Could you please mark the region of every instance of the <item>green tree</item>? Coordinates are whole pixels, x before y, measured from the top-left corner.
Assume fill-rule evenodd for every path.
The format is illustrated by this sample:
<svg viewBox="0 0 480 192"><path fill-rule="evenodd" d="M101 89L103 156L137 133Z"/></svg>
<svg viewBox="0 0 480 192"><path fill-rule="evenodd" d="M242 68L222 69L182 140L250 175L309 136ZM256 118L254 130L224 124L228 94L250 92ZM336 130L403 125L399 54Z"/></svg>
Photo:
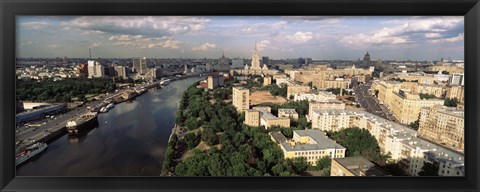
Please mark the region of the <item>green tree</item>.
<svg viewBox="0 0 480 192"><path fill-rule="evenodd" d="M207 145L212 146L217 144L218 142L217 136L214 131L210 128L204 128L203 133L202 132L201 138Z"/></svg>
<svg viewBox="0 0 480 192"><path fill-rule="evenodd" d="M409 128L410 127L415 130L418 130L419 126L419 121L417 118L417 120L409 124Z"/></svg>
<svg viewBox="0 0 480 192"><path fill-rule="evenodd" d="M305 158L301 157L296 157L298 158L293 159L293 165L296 173L301 173L305 171L307 169L308 165Z"/></svg>
<svg viewBox="0 0 480 192"><path fill-rule="evenodd" d="M331 165L331 158L328 156L324 156L326 157L323 157L319 159L318 159L316 163L317 163L316 166L319 169L317 170L330 169Z"/></svg>
<svg viewBox="0 0 480 192"><path fill-rule="evenodd" d="M192 116L188 117L185 121L185 126L186 126L188 130L194 130L198 128L198 122L196 118L197 117Z"/></svg>
<svg viewBox="0 0 480 192"><path fill-rule="evenodd" d="M438 176L439 167L438 164L437 164L426 162L425 161L421 169L421 171L417 174L420 176Z"/></svg>
<svg viewBox="0 0 480 192"><path fill-rule="evenodd" d="M367 129L353 128L347 128L337 132L330 132L329 134L332 139L336 141L347 149L346 154L347 157L356 156L362 156L368 160L373 161L380 165L384 165L388 157L380 154L380 149L377 141L374 136L369 133Z"/></svg>
<svg viewBox="0 0 480 192"><path fill-rule="evenodd" d="M454 99L448 98L446 98L444 102L444 105L448 107L457 107L457 105L459 102L457 98L452 98Z"/></svg>
<svg viewBox="0 0 480 192"><path fill-rule="evenodd" d="M196 147L199 143L200 142L198 137L194 132L190 132L186 134L183 139L186 144L187 144L188 148L188 149L192 149Z"/></svg>

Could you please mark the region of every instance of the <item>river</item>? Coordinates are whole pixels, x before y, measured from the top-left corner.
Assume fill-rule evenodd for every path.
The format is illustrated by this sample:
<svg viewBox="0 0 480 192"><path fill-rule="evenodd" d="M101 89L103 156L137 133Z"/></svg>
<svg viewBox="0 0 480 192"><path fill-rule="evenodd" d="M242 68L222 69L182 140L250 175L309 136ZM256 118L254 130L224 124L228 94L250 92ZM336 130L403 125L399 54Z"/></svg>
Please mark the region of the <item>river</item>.
<svg viewBox="0 0 480 192"><path fill-rule="evenodd" d="M98 118L99 126L91 130L82 136L75 138L65 135L50 143L45 151L16 168L16 176L160 176L161 167L170 134L175 122L175 115L178 110L180 100L185 90L191 85L202 78L196 77L173 82L161 89L153 89L132 101L118 104L107 113L99 114Z"/></svg>

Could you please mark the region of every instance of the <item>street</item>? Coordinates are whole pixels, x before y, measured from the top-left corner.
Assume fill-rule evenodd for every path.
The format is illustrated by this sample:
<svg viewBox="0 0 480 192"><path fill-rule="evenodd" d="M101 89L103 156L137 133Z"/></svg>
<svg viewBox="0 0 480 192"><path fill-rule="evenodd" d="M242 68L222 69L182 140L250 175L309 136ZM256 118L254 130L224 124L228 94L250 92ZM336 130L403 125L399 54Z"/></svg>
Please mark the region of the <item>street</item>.
<svg viewBox="0 0 480 192"><path fill-rule="evenodd" d="M386 119L391 120L393 119L391 115L390 116L388 110L381 107L375 97L368 92L371 86L371 81L359 85L355 85L353 88L355 92L355 95L356 99L361 106L368 112L378 116Z"/></svg>

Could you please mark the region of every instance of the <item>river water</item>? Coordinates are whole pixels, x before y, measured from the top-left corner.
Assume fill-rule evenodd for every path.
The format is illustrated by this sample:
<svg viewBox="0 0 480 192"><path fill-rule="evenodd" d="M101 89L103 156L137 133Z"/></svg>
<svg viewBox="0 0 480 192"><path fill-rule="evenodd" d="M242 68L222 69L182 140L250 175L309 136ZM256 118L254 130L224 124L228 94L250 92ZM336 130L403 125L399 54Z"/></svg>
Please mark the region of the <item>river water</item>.
<svg viewBox="0 0 480 192"><path fill-rule="evenodd" d="M46 150L18 167L16 171L17 176L160 176L161 167L170 134L175 122L175 115L178 110L179 102L185 90L191 85L202 78L197 77L173 82L161 89L153 89L129 102L118 104L107 113L99 114L98 118L99 126L81 136L73 138L67 134L50 143Z"/></svg>

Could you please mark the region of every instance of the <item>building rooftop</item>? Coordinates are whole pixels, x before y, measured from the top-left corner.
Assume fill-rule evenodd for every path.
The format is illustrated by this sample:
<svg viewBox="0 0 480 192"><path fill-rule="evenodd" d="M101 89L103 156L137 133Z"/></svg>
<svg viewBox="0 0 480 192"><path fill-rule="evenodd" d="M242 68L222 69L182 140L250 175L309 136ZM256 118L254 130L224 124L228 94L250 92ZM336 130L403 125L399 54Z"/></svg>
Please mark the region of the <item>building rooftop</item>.
<svg viewBox="0 0 480 192"><path fill-rule="evenodd" d="M283 142L286 142L287 140L287 138L280 132L271 132L268 134L271 135L271 136L275 141L278 145L279 144Z"/></svg>
<svg viewBox="0 0 480 192"><path fill-rule="evenodd" d="M287 142L282 142L280 143L286 151L295 151L314 150L335 149L346 149L346 148L334 142L334 141L327 137L325 133L321 131L317 130L293 130L293 133L301 137L310 137L312 141L310 143L306 144L297 143L293 146L291 145Z"/></svg>
<svg viewBox="0 0 480 192"><path fill-rule="evenodd" d="M278 113L293 114L299 114L294 110L296 109L278 109Z"/></svg>
<svg viewBox="0 0 480 192"><path fill-rule="evenodd" d="M361 156L357 156L355 157L351 157L332 159L351 172L356 176L360 176L362 172L364 176L389 176L390 174L385 171L378 166L371 162Z"/></svg>
<svg viewBox="0 0 480 192"><path fill-rule="evenodd" d="M313 110L313 114L324 115L355 115L352 111L346 110L330 109L316 109L318 110Z"/></svg>

